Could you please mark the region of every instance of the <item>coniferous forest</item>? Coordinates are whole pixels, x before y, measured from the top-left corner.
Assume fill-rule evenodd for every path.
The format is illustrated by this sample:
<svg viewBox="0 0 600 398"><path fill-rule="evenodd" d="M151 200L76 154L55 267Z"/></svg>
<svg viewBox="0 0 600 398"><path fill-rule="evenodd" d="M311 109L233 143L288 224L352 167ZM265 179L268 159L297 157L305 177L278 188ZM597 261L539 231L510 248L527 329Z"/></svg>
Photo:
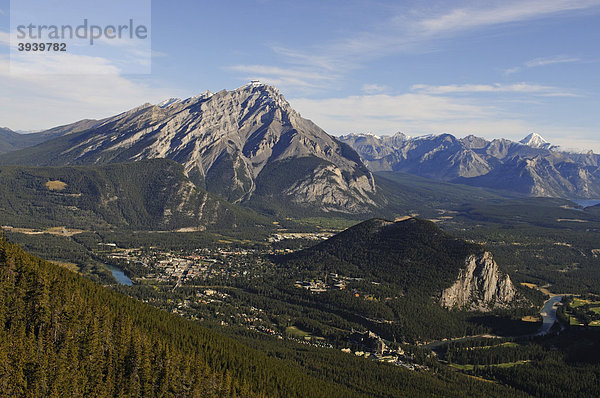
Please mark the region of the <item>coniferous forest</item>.
<svg viewBox="0 0 600 398"><path fill-rule="evenodd" d="M333 394L341 388L308 377L297 371L287 370L276 361L229 339L220 337L177 317L134 301L67 271L28 254L17 246L1 242L0 247L0 323L0 396L145 396L303 396Z"/></svg>

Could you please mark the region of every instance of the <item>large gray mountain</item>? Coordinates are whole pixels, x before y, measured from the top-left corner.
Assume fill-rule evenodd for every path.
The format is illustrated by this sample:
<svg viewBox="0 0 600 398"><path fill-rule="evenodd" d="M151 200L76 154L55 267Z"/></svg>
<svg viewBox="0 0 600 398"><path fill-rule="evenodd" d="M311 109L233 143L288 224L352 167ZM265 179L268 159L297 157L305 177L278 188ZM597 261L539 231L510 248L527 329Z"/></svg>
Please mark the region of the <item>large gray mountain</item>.
<svg viewBox="0 0 600 398"><path fill-rule="evenodd" d="M102 164L156 158L167 158L182 163L185 172L197 185L222 196L232 202L249 203L272 210L309 207L323 211L335 211L354 213L367 211L375 206L376 189L373 177L354 150L330 136L312 122L301 117L274 87L253 83L231 91L224 90L214 94L209 92L184 100L172 99L157 105L146 104L116 116L101 121L91 128L79 133L71 133L37 146L3 155L0 159L1 164L53 165Z"/></svg>
<svg viewBox="0 0 600 398"><path fill-rule="evenodd" d="M379 137L369 134L353 134L340 137L340 140L352 146L361 156L366 165L373 171L392 171L403 172L430 178L482 187L512 191L534 196L574 198L600 198L600 156L593 153L581 154L562 151L557 147L552 145L536 134L530 134L518 143L504 139L495 139L490 141L472 135L459 139L449 134L434 135L411 138L400 133L391 137Z"/></svg>

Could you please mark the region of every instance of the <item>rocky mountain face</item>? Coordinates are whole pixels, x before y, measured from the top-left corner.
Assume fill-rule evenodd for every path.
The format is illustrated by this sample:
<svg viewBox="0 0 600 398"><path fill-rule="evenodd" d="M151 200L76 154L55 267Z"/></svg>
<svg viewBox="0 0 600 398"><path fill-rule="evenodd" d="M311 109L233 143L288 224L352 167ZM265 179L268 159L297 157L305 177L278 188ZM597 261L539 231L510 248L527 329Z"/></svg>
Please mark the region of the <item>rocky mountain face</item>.
<svg viewBox="0 0 600 398"><path fill-rule="evenodd" d="M171 159L183 165L185 173L194 183L235 203L257 203L267 206L274 203L300 207L311 206L320 210L354 213L364 212L375 206L374 196L376 189L373 177L354 150L330 136L312 122L301 117L274 87L253 83L229 92L225 90L214 94L209 92L185 100L171 99L157 105L146 104L116 116L101 121L91 128L79 133L72 133L35 147L7 154L0 159L1 164L55 165L100 164L159 158Z"/></svg>
<svg viewBox="0 0 600 398"><path fill-rule="evenodd" d="M600 156L591 152L584 154L565 152L554 146L535 133L530 134L518 143L504 139L495 139L490 141L472 135L459 139L449 134L435 135L411 138L400 133L391 137L378 137L368 134L341 136L340 140L352 146L361 156L367 166L373 171L397 171L425 177L475 186L512 191L534 196L577 198L600 198Z"/></svg>
<svg viewBox="0 0 600 398"><path fill-rule="evenodd" d="M465 261L465 266L460 271L457 279L452 286L449 287L442 292L440 302L445 308L467 308L471 310L486 311L496 308L505 308L511 305L517 294L509 276L500 271L490 252L485 252L477 255L472 254L467 257Z"/></svg>

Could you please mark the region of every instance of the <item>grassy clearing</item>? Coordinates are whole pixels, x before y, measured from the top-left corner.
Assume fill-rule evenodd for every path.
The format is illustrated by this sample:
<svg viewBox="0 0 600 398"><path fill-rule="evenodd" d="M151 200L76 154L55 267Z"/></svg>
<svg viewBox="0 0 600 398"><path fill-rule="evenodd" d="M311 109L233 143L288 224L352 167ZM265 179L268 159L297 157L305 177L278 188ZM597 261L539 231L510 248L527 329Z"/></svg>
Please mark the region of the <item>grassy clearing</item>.
<svg viewBox="0 0 600 398"><path fill-rule="evenodd" d="M573 308L577 308L589 303L589 302L590 301L577 298L574 298L571 304L569 305Z"/></svg>
<svg viewBox="0 0 600 398"><path fill-rule="evenodd" d="M34 235L49 234L53 235L70 237L77 234L81 233L86 232L85 230L61 227L53 227L42 230L41 229L25 228L6 226L5 225L4 229L11 232L24 234L29 235Z"/></svg>
<svg viewBox="0 0 600 398"><path fill-rule="evenodd" d="M533 289L537 288L537 285L533 283L531 283L521 282L521 285L527 287L531 289Z"/></svg>
<svg viewBox="0 0 600 398"><path fill-rule="evenodd" d="M77 264L68 262L52 261L50 261L50 262L59 266L67 269L71 271L79 273L80 272L80 268Z"/></svg>
<svg viewBox="0 0 600 398"><path fill-rule="evenodd" d="M569 324L572 326L580 326L584 325L579 321L579 319L572 315L569 318Z"/></svg>
<svg viewBox="0 0 600 398"><path fill-rule="evenodd" d="M531 360L523 360L519 361L506 363L503 363L495 365L491 365L491 366L503 368L508 368L513 367L518 365L522 365L531 362Z"/></svg>
<svg viewBox="0 0 600 398"><path fill-rule="evenodd" d="M61 191L65 189L67 185L65 182L58 180L50 180L45 183L45 185L49 190L54 191Z"/></svg>
<svg viewBox="0 0 600 398"><path fill-rule="evenodd" d="M548 289L549 286L548 285L544 286L541 287L536 284L532 283L521 282L521 285L527 287L531 289L536 289L545 294L551 297L554 296L558 295L557 294L551 293Z"/></svg>
<svg viewBox="0 0 600 398"><path fill-rule="evenodd" d="M584 305L599 305L600 307L600 301L589 300L587 299L574 298L572 303L569 305L573 308L577 308L580 307Z"/></svg>
<svg viewBox="0 0 600 398"><path fill-rule="evenodd" d="M505 342L497 345L493 345L477 347L471 347L466 349L469 350L476 350L489 349L503 346L504 347L517 347L520 345L514 342Z"/></svg>
<svg viewBox="0 0 600 398"><path fill-rule="evenodd" d="M519 360L521 361L502 363L498 364L484 365L478 365L476 366L482 367L486 366L503 368L507 368L514 367L514 366L521 365L531 362L531 360ZM468 364L450 364L451 367L465 371L469 371L473 370L476 365Z"/></svg>
<svg viewBox="0 0 600 398"><path fill-rule="evenodd" d="M290 326L286 328L286 334L290 335L297 338L303 339L310 338L311 336L309 332L304 331L300 329L295 326Z"/></svg>

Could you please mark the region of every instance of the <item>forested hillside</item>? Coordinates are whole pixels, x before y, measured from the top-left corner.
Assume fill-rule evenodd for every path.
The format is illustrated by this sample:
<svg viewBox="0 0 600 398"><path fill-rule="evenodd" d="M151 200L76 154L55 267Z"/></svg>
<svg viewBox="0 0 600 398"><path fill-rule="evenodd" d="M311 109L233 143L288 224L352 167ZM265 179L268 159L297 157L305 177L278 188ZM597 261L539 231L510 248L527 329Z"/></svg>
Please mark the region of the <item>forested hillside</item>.
<svg viewBox="0 0 600 398"><path fill-rule="evenodd" d="M181 165L167 159L155 159L144 161L101 166L57 167L34 167L12 166L0 167L0 195L3 199L0 209L0 225L35 228L44 228L62 226L87 230L91 228L100 229L118 228L152 230L172 230L181 228L196 229L232 228L232 226L252 226L269 224L268 219L248 210L229 203L195 186L185 175Z"/></svg>

